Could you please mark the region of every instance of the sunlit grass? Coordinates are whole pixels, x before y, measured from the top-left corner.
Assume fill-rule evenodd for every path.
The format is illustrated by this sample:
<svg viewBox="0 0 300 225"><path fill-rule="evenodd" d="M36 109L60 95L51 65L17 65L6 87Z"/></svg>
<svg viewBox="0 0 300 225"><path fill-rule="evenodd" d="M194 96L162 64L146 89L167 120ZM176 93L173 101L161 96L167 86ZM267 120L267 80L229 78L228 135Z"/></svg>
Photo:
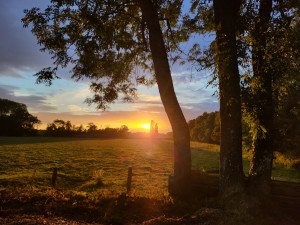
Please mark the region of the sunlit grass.
<svg viewBox="0 0 300 225"><path fill-rule="evenodd" d="M100 192L108 194L119 194L126 191L127 170L129 166L133 168L132 188L133 194L141 196L158 196L166 195L168 176L173 173L173 143L169 140L135 139L109 139L105 140L97 139L51 138L43 138L39 137L33 138L12 138L0 137L0 185L8 185L32 188L46 188L50 187L53 168L57 166L58 170L57 188L91 193ZM192 168L208 172L216 172L219 168L219 146L194 142L191 143L192 157ZM274 168L273 176L279 179L300 182L300 174L296 170L279 165ZM249 168L249 161L244 158L244 169L246 173Z"/></svg>

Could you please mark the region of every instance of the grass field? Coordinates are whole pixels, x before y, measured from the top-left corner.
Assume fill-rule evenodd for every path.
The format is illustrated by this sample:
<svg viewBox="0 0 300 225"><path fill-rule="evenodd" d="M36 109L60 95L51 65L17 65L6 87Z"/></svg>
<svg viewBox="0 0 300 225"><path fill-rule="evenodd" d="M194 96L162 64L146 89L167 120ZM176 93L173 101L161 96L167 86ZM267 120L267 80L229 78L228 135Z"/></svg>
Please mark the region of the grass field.
<svg viewBox="0 0 300 225"><path fill-rule="evenodd" d="M131 139L105 139L107 140L91 139L54 138L38 137L30 138L24 137L0 137L0 186L15 186L24 188L46 188L50 187L52 171L54 167L58 168L57 188L86 192L88 194L100 192L104 195L117 195L126 191L127 167L133 167L133 180L132 187L133 193L139 196L163 196L167 195L167 185L168 175L173 174L173 143L169 140ZM191 143L192 151L192 168L204 171L214 171L218 170L219 160L219 146L194 142ZM300 182L300 172L291 168L286 168L281 165L276 165L273 171L273 177L276 179ZM249 168L249 160L243 159L244 169L246 173Z"/></svg>

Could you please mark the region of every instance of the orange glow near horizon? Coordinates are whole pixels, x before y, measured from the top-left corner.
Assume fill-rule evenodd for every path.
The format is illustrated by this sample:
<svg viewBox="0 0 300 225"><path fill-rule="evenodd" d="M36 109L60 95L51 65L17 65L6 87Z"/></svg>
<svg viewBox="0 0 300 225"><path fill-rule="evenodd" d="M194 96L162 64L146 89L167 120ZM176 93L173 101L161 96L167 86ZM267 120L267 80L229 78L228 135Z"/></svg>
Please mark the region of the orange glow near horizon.
<svg viewBox="0 0 300 225"><path fill-rule="evenodd" d="M48 123L52 123L56 119L60 119L66 121L70 121L73 125L78 126L82 125L85 129L89 122L93 122L99 129L103 129L107 127L114 128L119 128L123 125L126 125L131 133L140 132L148 132L150 129L150 121L153 120L158 122L159 127L159 132L162 133L170 132L171 128L168 119L164 113L156 114L144 112L136 111L131 111L126 112L113 112L98 114L79 115L68 113L47 113L43 112L34 114L36 116L41 120L41 124L36 128L41 129L46 129ZM150 117L152 119L146 119Z"/></svg>
<svg viewBox="0 0 300 225"><path fill-rule="evenodd" d="M143 127L145 129L149 130L150 128L150 124L144 124L140 126Z"/></svg>

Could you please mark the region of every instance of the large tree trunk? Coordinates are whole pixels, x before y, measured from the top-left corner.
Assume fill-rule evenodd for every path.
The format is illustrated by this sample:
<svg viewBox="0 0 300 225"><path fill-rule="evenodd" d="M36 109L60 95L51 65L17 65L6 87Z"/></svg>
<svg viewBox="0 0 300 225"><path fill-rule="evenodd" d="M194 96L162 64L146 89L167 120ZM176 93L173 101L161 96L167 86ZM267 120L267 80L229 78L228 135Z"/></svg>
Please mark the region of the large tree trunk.
<svg viewBox="0 0 300 225"><path fill-rule="evenodd" d="M214 8L217 46L218 50L217 54L218 60L217 62L218 66L219 90L220 102L221 135L220 154L220 192L224 197L241 190L244 176L242 162L242 143L241 114L240 80L237 57L236 34L236 26L235 26L241 4L241 0L214 0L213 2Z"/></svg>
<svg viewBox="0 0 300 225"><path fill-rule="evenodd" d="M255 118L258 123L259 127L263 127L263 129L259 128L257 134L254 138L253 145L253 158L251 162L250 173L250 180L254 182L257 185L262 185L269 182L271 180L273 157L273 136L274 110L272 82L272 76L267 60L267 54L266 50L267 40L267 35L266 33L268 29L270 21L272 8L272 0L260 0L260 6L259 13L252 36L253 38L252 58L253 74L253 84L254 82L253 92L255 96L254 108Z"/></svg>
<svg viewBox="0 0 300 225"><path fill-rule="evenodd" d="M159 22L157 10L154 4L151 0L140 0L139 2L142 12L143 19L146 23L147 27L149 31L150 47L155 70L155 74L162 102L173 130L174 144L174 181L175 189L179 190L189 183L191 170L190 136L188 126L179 104L175 93L172 79L167 55L161 28Z"/></svg>

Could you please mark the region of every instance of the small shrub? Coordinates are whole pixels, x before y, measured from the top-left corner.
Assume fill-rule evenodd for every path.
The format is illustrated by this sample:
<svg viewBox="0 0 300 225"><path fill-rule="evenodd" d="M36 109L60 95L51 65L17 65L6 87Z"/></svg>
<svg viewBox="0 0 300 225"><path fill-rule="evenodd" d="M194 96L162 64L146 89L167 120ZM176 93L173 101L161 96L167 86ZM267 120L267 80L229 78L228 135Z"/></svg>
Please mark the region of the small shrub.
<svg viewBox="0 0 300 225"><path fill-rule="evenodd" d="M104 172L101 168L100 170L95 170L93 173L93 177L96 181L96 183L98 186L102 186L103 184L103 176Z"/></svg>

